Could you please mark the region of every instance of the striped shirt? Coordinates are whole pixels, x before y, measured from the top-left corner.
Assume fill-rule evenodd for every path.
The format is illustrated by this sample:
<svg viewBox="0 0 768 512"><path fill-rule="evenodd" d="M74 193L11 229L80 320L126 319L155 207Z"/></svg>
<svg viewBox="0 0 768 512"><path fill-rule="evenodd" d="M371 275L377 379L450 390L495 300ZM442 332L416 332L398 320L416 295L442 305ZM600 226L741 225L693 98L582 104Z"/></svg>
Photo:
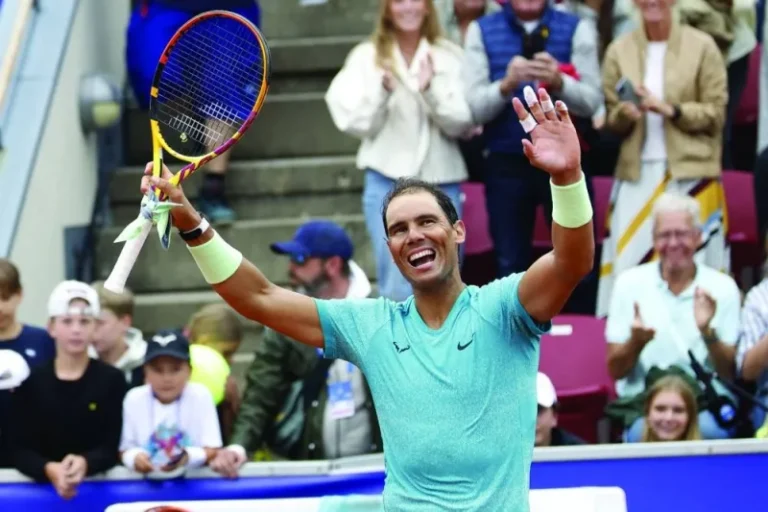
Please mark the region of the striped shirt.
<svg viewBox="0 0 768 512"><path fill-rule="evenodd" d="M768 279L763 279L760 283L753 287L747 294L742 311L741 324L737 349L736 360L738 371L741 373L746 353L757 345L760 340L768 334ZM768 371L764 370L758 380L758 389L762 391L768 391Z"/></svg>

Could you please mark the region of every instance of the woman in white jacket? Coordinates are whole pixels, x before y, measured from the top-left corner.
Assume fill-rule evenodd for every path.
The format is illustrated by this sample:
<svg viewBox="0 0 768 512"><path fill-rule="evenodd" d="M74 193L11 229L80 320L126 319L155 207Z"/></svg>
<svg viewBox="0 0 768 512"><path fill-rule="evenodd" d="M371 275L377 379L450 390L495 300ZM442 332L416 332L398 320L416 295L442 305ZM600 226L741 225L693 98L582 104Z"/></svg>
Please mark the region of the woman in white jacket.
<svg viewBox="0 0 768 512"><path fill-rule="evenodd" d="M469 132L472 125L471 114L464 98L460 78L461 48L443 38L433 0L382 0L373 38L354 47L328 90L325 98L334 122L339 130L363 140L357 154L357 167L366 172L363 196L363 206L367 228L373 244L381 295L394 300L403 300L411 294L410 286L394 264L386 244L386 233L380 216L383 198L399 177L416 177L438 184L449 195L460 214L460 184L467 179L467 171L455 139Z"/></svg>

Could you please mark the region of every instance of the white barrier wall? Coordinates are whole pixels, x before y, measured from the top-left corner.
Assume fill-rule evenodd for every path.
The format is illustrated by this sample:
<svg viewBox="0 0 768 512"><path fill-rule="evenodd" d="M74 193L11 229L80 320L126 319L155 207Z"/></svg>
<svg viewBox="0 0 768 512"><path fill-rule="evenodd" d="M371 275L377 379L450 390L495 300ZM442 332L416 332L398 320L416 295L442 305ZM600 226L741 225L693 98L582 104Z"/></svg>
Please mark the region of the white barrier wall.
<svg viewBox="0 0 768 512"><path fill-rule="evenodd" d="M199 501L169 502L148 502L112 505L105 512L145 512L153 507L168 505L181 508L188 512L378 512L382 505L381 496L332 496L321 498L308 498L253 500ZM530 491L530 512L627 512L625 493L622 489L607 487L541 490Z"/></svg>

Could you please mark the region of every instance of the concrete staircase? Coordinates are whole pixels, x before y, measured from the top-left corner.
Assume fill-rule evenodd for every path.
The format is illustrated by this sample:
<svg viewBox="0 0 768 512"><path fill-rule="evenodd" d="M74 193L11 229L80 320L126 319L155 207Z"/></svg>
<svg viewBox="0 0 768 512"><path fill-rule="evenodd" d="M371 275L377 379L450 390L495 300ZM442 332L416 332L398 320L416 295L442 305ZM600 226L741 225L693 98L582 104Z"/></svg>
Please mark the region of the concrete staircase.
<svg viewBox="0 0 768 512"><path fill-rule="evenodd" d="M233 163L227 182L229 196L241 220L221 232L226 239L240 250L275 283L286 284L287 261L270 254L269 243L289 238L302 221L310 217L334 218L348 229L356 248L355 260L373 277L374 271L373 259L361 212L362 173L354 168L354 155L359 142L338 132L332 123L323 99L325 90L351 48L371 31L378 2L371 0L329 0L326 5L301 7L298 0L261 0L264 32L271 45L273 64L273 82L262 112L247 135L234 150ZM201 305L220 300L203 279L180 239L174 238L169 252L163 251L154 235L145 246L128 283L138 297L134 324L149 334L161 328L181 327ZM115 226L99 233L96 260L98 277L106 279L122 246L112 242L120 230L136 216L140 199L138 188L143 165L152 158L147 113L131 108L124 117L126 164L112 180L110 193ZM236 360L234 372L241 375L249 362L261 331L260 326L243 319L247 334ZM183 185L190 199L195 200L200 176L193 176ZM179 164L169 159L171 170L179 170Z"/></svg>

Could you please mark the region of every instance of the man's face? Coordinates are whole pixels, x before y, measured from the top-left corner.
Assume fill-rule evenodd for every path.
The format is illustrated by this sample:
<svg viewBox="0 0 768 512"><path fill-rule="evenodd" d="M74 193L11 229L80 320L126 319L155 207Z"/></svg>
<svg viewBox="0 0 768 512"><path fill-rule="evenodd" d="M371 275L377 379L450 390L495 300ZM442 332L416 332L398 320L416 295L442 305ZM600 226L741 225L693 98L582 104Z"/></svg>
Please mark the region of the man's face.
<svg viewBox="0 0 768 512"><path fill-rule="evenodd" d="M454 11L457 13L475 13L480 16L484 11L486 6L486 0L454 0Z"/></svg>
<svg viewBox="0 0 768 512"><path fill-rule="evenodd" d="M49 322L49 333L56 342L57 350L60 350L71 355L77 355L86 352L95 335L96 325L96 318L84 310L89 307L88 303L79 299L75 299L70 303L68 314L52 318Z"/></svg>
<svg viewBox="0 0 768 512"><path fill-rule="evenodd" d="M321 298L323 290L331 279L326 267L326 260L319 258L308 258L299 260L292 258L289 264L289 276L293 286L302 290L302 292L312 297Z"/></svg>
<svg viewBox="0 0 768 512"><path fill-rule="evenodd" d="M538 409L535 438L535 446L550 446L552 431L557 425L557 416L553 407L543 407L539 405Z"/></svg>
<svg viewBox="0 0 768 512"><path fill-rule="evenodd" d="M509 1L514 12L519 19L523 21L529 21L537 19L540 17L545 7L547 0L509 0Z"/></svg>
<svg viewBox="0 0 768 512"><path fill-rule="evenodd" d="M16 314L22 298L21 292L8 295L7 297L0 296L0 331L10 328L14 323L16 318Z"/></svg>
<svg viewBox="0 0 768 512"><path fill-rule="evenodd" d="M644 22L649 23L657 23L671 18L671 11L674 4L674 0L634 0L635 5L640 12Z"/></svg>
<svg viewBox="0 0 768 512"><path fill-rule="evenodd" d="M677 270L690 267L693 263L693 259L701 238L700 231L695 227L694 222L689 213L684 211L676 212L661 212L655 220L653 235L654 241L654 248L660 257L662 268L670 270Z"/></svg>
<svg viewBox="0 0 768 512"><path fill-rule="evenodd" d="M425 191L397 195L389 204L386 214L388 245L393 258L402 274L414 288L427 289L448 280L458 266L458 244L463 243L465 239L464 226L460 220L452 226L433 195Z"/></svg>
<svg viewBox="0 0 768 512"><path fill-rule="evenodd" d="M124 342L127 331L131 324L131 320L130 316L118 317L112 310L103 309L98 319L93 343L94 347L99 354L107 352L117 346Z"/></svg>

